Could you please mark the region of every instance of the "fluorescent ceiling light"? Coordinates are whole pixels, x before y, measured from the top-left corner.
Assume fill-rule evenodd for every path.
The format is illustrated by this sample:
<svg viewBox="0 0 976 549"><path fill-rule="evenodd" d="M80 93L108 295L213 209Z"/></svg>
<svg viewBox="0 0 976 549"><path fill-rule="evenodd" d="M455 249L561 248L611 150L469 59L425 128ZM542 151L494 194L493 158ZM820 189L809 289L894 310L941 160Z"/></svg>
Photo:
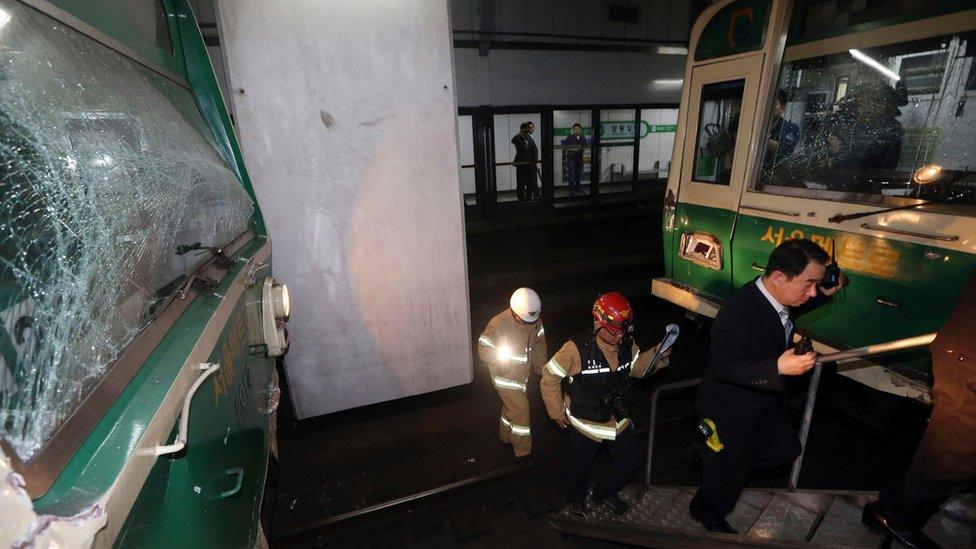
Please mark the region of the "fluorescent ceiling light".
<svg viewBox="0 0 976 549"><path fill-rule="evenodd" d="M871 57L856 49L848 49L851 56L874 69L889 78L895 81L899 81L901 79L899 75L895 73Z"/></svg>
<svg viewBox="0 0 976 549"><path fill-rule="evenodd" d="M652 81L652 86L659 87L679 87L683 85L683 79L657 79Z"/></svg>
<svg viewBox="0 0 976 549"><path fill-rule="evenodd" d="M685 47L667 46L658 46L656 53L663 55L687 55L689 50Z"/></svg>

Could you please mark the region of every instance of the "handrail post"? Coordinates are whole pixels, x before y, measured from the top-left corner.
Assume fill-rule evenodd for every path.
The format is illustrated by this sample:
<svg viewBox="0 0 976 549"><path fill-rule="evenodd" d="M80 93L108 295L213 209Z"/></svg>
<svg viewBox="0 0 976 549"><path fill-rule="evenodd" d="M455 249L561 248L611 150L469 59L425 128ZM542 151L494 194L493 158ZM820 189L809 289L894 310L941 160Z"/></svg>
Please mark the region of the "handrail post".
<svg viewBox="0 0 976 549"><path fill-rule="evenodd" d="M812 374L809 384L807 396L802 421L798 435L801 448L801 452L794 461L791 472L788 487L788 491L795 491L797 487L798 479L806 447L810 426L812 422L812 416L816 402L818 389L822 370L822 365L817 363Z"/></svg>
<svg viewBox="0 0 976 549"><path fill-rule="evenodd" d="M650 485L655 429L658 396L663 391L680 389L698 385L701 383L701 378L695 378L693 379L661 385L652 392L651 401L651 406L648 433L648 444L647 461L645 477L645 484Z"/></svg>

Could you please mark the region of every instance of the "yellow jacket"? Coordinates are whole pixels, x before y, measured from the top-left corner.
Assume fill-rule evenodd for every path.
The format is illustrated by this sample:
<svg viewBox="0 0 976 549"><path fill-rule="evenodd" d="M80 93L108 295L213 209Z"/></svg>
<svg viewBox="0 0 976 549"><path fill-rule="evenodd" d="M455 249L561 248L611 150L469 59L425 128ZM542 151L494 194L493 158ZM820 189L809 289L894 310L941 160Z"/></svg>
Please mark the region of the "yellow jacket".
<svg viewBox="0 0 976 549"><path fill-rule="evenodd" d="M515 318L509 309L505 309L491 319L478 341L478 353L481 360L488 364L496 388L519 390L525 393L530 366L537 374L541 373L547 354L545 332L541 318L533 323L525 323Z"/></svg>

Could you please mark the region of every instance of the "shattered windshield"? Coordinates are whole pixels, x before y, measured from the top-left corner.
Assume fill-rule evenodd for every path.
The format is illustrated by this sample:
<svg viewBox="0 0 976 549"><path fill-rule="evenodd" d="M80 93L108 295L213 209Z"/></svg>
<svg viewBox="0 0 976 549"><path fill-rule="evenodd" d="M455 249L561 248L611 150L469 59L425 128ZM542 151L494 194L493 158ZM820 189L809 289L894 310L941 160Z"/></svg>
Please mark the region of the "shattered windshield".
<svg viewBox="0 0 976 549"><path fill-rule="evenodd" d="M3 196L0 223L0 433L23 461L31 459L105 375L109 366L151 321L157 311L202 258L194 254L174 254L180 244L223 245L247 230L254 207L236 177L219 156L189 91L48 17L15 1L0 0L0 188Z"/></svg>
<svg viewBox="0 0 976 549"><path fill-rule="evenodd" d="M934 38L874 47L852 48L839 53L784 62L771 108L764 157L756 189L775 192L790 188L820 191L836 191L861 201L873 202L898 197L958 205L950 210L963 215L976 215L976 152L972 145L976 140L976 68L974 64L974 33L961 33Z"/></svg>

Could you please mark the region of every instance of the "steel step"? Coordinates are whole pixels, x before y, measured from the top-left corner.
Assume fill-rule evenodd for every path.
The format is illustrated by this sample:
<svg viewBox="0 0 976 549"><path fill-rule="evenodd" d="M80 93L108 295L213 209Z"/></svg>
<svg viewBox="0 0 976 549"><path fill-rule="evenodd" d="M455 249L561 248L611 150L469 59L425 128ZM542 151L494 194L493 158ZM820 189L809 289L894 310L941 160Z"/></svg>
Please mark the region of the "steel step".
<svg viewBox="0 0 976 549"><path fill-rule="evenodd" d="M633 507L620 517L613 515L606 506L590 503L590 513L586 519L570 516L566 508L549 516L551 524L561 531L594 538L654 547L702 547L720 545L750 547L807 547L811 548L878 547L883 540L860 523L862 506L877 497L877 493L849 491L798 491L747 489L728 518L730 524L744 534L733 535L708 532L689 516L687 507L696 488L631 485L622 490L621 497ZM976 497L968 495L954 498L926 525L925 532L944 547L976 547Z"/></svg>

